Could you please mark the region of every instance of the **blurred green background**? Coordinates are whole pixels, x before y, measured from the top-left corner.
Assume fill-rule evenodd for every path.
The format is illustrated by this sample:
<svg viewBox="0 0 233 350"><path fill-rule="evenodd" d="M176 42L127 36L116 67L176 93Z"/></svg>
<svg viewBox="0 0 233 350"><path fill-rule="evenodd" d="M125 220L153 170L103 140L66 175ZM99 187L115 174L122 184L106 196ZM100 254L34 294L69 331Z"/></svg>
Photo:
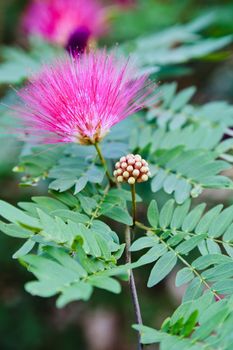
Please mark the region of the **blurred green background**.
<svg viewBox="0 0 233 350"><path fill-rule="evenodd" d="M103 350L128 350L135 349L135 334L130 325L134 322L133 311L131 307L127 285L124 286L122 294L116 296L106 292L97 291L89 303L77 302L71 304L61 310L56 309L53 299L43 299L31 296L24 291L23 286L31 277L17 262L11 259L12 255L21 243L0 234L0 264L1 268L0 283L0 350L44 350L53 348L70 350L74 349ZM111 29L106 37L101 39L101 45L113 45L149 33L155 32L172 25L185 22L202 14L209 13L217 13L216 22L205 30L204 35L216 37L233 33L233 1L169 0L158 1L152 0L142 0L130 7L122 7L112 12ZM194 100L198 102L204 102L216 99L223 99L233 102L233 47L228 47L220 59L213 58L211 62L197 61L188 64L194 69L192 74L178 78L179 86L183 87L193 85L197 85L199 89ZM162 321L170 314L179 303L183 292L182 288L174 288L174 279L172 274L166 281L151 289L146 289L146 279L148 275L145 266L145 272L141 271L140 280L136 272L136 278L140 297L143 301L141 305L145 324L153 326L160 326ZM46 189L43 185L37 188L18 188L18 177L12 172L12 168L17 162L18 149L16 144L4 139L0 148L0 198L15 203L32 195L44 193ZM20 17L26 4L26 0L0 0L0 45L20 45L26 40L19 36L19 29ZM0 89L1 98L9 87L5 86ZM224 193L218 192L218 196L227 201ZM210 193L211 201L216 201L215 197ZM145 208L140 207L142 216ZM105 1L106 5L110 5L111 1Z"/></svg>

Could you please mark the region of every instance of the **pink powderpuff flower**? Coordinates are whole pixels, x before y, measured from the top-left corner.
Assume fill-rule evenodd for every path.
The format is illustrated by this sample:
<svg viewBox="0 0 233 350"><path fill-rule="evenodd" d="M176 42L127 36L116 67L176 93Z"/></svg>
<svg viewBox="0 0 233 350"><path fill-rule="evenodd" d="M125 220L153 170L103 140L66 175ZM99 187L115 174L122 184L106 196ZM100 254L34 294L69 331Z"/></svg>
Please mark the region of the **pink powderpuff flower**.
<svg viewBox="0 0 233 350"><path fill-rule="evenodd" d="M114 1L118 4L117 5L127 8L128 8L132 7L136 5L136 0L116 0Z"/></svg>
<svg viewBox="0 0 233 350"><path fill-rule="evenodd" d="M87 33L88 31L92 37L97 37L105 31L105 18L104 10L96 0L32 0L26 9L22 19L22 27L26 34L28 34L40 36L53 43L66 46L71 36L80 28L85 28Z"/></svg>
<svg viewBox="0 0 233 350"><path fill-rule="evenodd" d="M29 136L32 140L43 143L76 142L82 144L94 144L102 139L112 126L142 108L153 98L149 96L153 90L153 85L145 75L137 77L137 71L129 64L129 60L119 58L113 53L107 54L105 50L87 53L74 59L68 55L64 58L50 66L45 66L42 71L31 79L26 87L17 93L25 105L17 107L18 116L23 124L24 134Z"/></svg>

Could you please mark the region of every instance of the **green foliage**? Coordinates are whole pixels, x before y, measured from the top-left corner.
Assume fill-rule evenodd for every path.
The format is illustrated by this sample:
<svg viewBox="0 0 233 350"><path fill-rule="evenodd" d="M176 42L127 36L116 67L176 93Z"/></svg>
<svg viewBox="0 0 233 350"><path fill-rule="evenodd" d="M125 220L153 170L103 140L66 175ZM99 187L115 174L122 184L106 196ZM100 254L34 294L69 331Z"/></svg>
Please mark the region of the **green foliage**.
<svg viewBox="0 0 233 350"><path fill-rule="evenodd" d="M14 207L6 202L0 201L0 210L1 216L11 222L8 224L1 221L1 230L10 236L30 239L41 244L51 244L55 246L62 246L72 250L78 237L82 238L84 250L86 253L102 259L115 260L115 258L111 256L111 252L118 252L121 248L117 234L106 224L98 219L104 216L128 225L132 225L132 220L126 208L126 203L130 197L130 193L124 190L117 191L107 187L105 191L100 191L92 194L92 199L84 195L71 196L72 202L69 195L61 197L57 195L58 200L48 197L33 197L33 202L22 202L18 204L23 210Z"/></svg>
<svg viewBox="0 0 233 350"><path fill-rule="evenodd" d="M139 64L143 72L156 73L157 76L166 77L170 75L177 75L175 65L188 62L189 60L198 59L206 56L212 52L220 49L231 43L232 39L232 35L216 39L209 38L205 39L203 38L197 33L214 21L214 16L210 15L206 15L185 25L176 25L160 32L132 40L121 45L121 49L124 54L131 54ZM186 74L190 71L183 67L178 71L179 75Z"/></svg>
<svg viewBox="0 0 233 350"><path fill-rule="evenodd" d="M182 304L174 313L162 326L160 330L156 330L145 326L134 325L134 328L140 331L142 338L142 343L145 344L160 343L160 344L164 350L171 349L171 345L175 349L187 350L208 349L221 349L226 350L231 349L232 345L231 329L232 317L232 297L228 300L223 300L213 303L213 297L207 292L195 301L189 301Z"/></svg>
<svg viewBox="0 0 233 350"><path fill-rule="evenodd" d="M120 125L115 126L102 146L103 154L109 159L115 160L130 150L135 152L147 154L152 173L151 188L154 193L162 189L169 194L173 194L177 203L182 203L189 197L197 198L205 188L218 188L233 189L233 183L228 177L221 175L222 171L229 169L232 161L230 153L232 148L232 140L221 141L226 127L219 121L222 113L228 117L229 123L227 127L233 125L233 110L231 106L219 103L221 107L218 111L219 125L207 127L203 122L196 126L196 122L182 125L178 129L170 130L159 124L160 116L156 119L156 123L154 126L150 120L141 133L142 121L137 117L133 120L126 120ZM104 175L103 170L99 165L93 146L55 146L48 147L42 146L32 148L31 153L22 156L19 165L14 170L25 173L21 183L25 185L36 184L40 179L47 178L51 181L48 188L62 192L72 188L75 194L84 189L88 183L101 183ZM136 123L139 131L131 132L132 126Z"/></svg>
<svg viewBox="0 0 233 350"><path fill-rule="evenodd" d="M48 179L50 182L49 189L61 192L64 192L70 189L76 194L85 188L88 183L102 183L104 175L104 170L100 164L93 146L69 145L42 145L30 147L26 152L22 152L18 166L14 168L14 172L25 173L21 180L21 186L37 185L40 180ZM103 154L106 159L117 159L129 151L127 141L131 129L134 124L133 120L124 120L121 124L116 126L106 138L102 144Z"/></svg>
<svg viewBox="0 0 233 350"><path fill-rule="evenodd" d="M145 254L141 256L138 262L139 266L157 261L151 271L148 282L148 287L152 287L165 278L178 262L185 266L177 272L176 280L176 286L180 286L184 284L188 284L184 298L185 301L194 300L199 297L206 288L218 299L222 295L231 295L233 288L233 264L232 260L233 254L233 237L232 233L233 223L233 206L223 209L223 205L218 205L204 213L205 207L203 203L196 206L190 211L190 199L183 204L174 206L174 200L170 199L164 205L159 212L155 200L152 201L148 209L148 220L152 226L147 228L139 223L138 226L147 230L147 236L140 238L133 243L131 247L131 251L139 251L146 248L150 248ZM198 249L201 255L191 263L189 253L195 249ZM189 258L185 258L188 254Z"/></svg>
<svg viewBox="0 0 233 350"><path fill-rule="evenodd" d="M88 256L84 251L81 244L77 244L77 253L72 252L72 258L68 252L62 248L57 249L50 246L42 247L42 253L39 255L32 254L21 257L20 261L25 264L29 271L33 273L37 277L38 281L28 282L25 286L26 290L33 295L37 295L43 297L50 297L56 294L60 294L57 300L57 306L62 307L68 303L75 300L88 300L93 292L93 287L104 289L114 293L119 293L121 289L119 283L111 277L120 273L114 269L115 264L110 264L108 265L102 261ZM121 274L123 272L119 270Z"/></svg>
<svg viewBox="0 0 233 350"><path fill-rule="evenodd" d="M173 194L176 202L180 204L190 197L196 198L201 194L204 188L227 188L232 189L232 181L227 177L222 175L221 172L231 167L232 159L231 152L233 144L231 138L222 141L224 134L231 134L229 128L233 126L233 107L224 102L217 102L209 103L203 106L193 106L188 103L195 91L195 88L188 88L175 95L177 85L175 83L161 85L158 102L155 106L149 107L146 118L148 122L144 126L139 124L138 130L131 132L130 146L133 151L147 154L147 158L151 164L152 172L151 188L154 193L162 189L169 194Z"/></svg>
<svg viewBox="0 0 233 350"><path fill-rule="evenodd" d="M187 88L176 94L177 86L176 82L169 84L165 84L161 86L159 94L159 105L150 107L147 116L147 120L150 121L154 120L159 127L162 128L168 127L170 131L179 129L185 126L205 126L208 132L208 129L221 130L219 127L231 127L233 123L233 107L224 101L210 102L201 106L194 106L190 104L190 100L194 94L196 90L194 87ZM208 149L212 149L216 144L210 145L207 143L201 146ZM188 147L192 148L192 144L187 144ZM186 140L186 142L194 142L196 141Z"/></svg>
<svg viewBox="0 0 233 350"><path fill-rule="evenodd" d="M0 222L0 227L3 232L10 236L27 240L20 249L12 257L17 258L37 277L39 281L26 283L25 289L32 294L47 297L60 293L56 304L60 307L73 300L88 300L92 293L93 287L101 288L116 293L120 293L120 284L110 276L119 275L124 277L129 267L125 265L117 267L117 261L121 256L124 246L120 244L117 234L106 224L98 219L103 215L127 224L132 224L131 218L124 207L130 196L127 191L121 189L122 197L118 197L118 191L108 189L104 192L95 195L92 200L80 194L77 198L73 196L71 201L69 196L61 197L62 201L48 197L33 197L33 203L22 202L18 204L24 211L16 208L1 200L0 207L1 216L11 223ZM38 245L39 255L36 255L35 245ZM32 249L34 254L28 254Z"/></svg>
<svg viewBox="0 0 233 350"><path fill-rule="evenodd" d="M233 36L228 36L220 38L206 39L202 38L197 32L209 25L214 20L213 16L205 16L185 25L177 25L163 31L124 43L119 47L119 51L128 56L130 54L134 57L141 69L141 73L147 72L151 74L156 72L161 75L176 75L176 70L175 65L186 62L192 59L198 59L207 55L214 51L219 50L231 43ZM4 61L0 67L0 84L19 84L25 81L32 73L37 72L40 68L42 63L49 63L59 55L63 56L63 50L47 43L36 37L32 37L30 41L30 51L28 52L18 47L14 48L2 47L2 57ZM187 69L183 68L178 73L187 74ZM178 43L179 47L174 47ZM142 16L140 11L140 17Z"/></svg>
<svg viewBox="0 0 233 350"><path fill-rule="evenodd" d="M16 48L3 47L1 51L4 62L0 66L0 84L18 84L23 82L29 76L40 69L42 63L48 63L52 60L59 54L61 55L63 50L57 47L54 47L49 44L42 41L38 38L31 38L31 48L30 52L27 52L18 47Z"/></svg>

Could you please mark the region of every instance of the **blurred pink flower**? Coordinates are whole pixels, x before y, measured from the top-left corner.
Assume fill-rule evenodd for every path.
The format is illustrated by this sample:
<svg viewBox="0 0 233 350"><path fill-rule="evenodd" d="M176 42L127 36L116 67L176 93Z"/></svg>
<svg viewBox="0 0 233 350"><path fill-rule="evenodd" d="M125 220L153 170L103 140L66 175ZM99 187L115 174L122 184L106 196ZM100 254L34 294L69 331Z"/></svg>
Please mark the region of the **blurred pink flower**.
<svg viewBox="0 0 233 350"><path fill-rule="evenodd" d="M91 36L98 37L105 29L105 19L104 10L96 0L32 0L26 9L22 21L22 27L27 34L36 35L40 36L51 42L61 45L66 46L71 36L80 28L84 28L89 32Z"/></svg>
<svg viewBox="0 0 233 350"><path fill-rule="evenodd" d="M67 57L50 66L45 66L41 73L32 78L27 86L17 93L25 104L17 109L19 118L23 122L24 132L35 141L46 143L69 142L77 142L83 144L92 144L101 140L112 126L143 107L150 100L149 95L153 91L152 85L148 80L146 75L137 78L137 72L124 58L118 58L113 54L108 54L104 51L98 51L90 54L85 53L81 56L76 58Z"/></svg>
<svg viewBox="0 0 233 350"><path fill-rule="evenodd" d="M136 0L115 0L115 1L118 5L128 8L126 7L131 7L135 5L136 5Z"/></svg>

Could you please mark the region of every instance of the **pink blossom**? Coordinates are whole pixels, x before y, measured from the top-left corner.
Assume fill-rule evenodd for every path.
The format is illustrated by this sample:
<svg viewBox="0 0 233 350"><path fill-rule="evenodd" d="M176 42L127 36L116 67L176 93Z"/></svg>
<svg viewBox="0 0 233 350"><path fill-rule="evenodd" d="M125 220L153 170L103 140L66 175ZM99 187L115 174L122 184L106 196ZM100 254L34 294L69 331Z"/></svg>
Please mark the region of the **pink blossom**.
<svg viewBox="0 0 233 350"><path fill-rule="evenodd" d="M61 45L66 46L70 36L80 27L85 28L90 32L92 36L97 37L105 30L104 17L104 10L96 0L32 0L26 9L22 21L22 27L27 34L38 35L51 42Z"/></svg>
<svg viewBox="0 0 233 350"><path fill-rule="evenodd" d="M153 98L148 97L152 90L152 85L145 75L136 78L137 71L130 64L128 59L118 58L112 53L108 55L104 50L84 54L77 58L66 57L50 66L45 66L41 72L31 79L27 86L17 93L25 104L17 108L18 115L23 125L25 133L30 136L34 141L46 143L69 142L77 142L83 144L92 144L101 140L110 129L114 125L140 109Z"/></svg>
<svg viewBox="0 0 233 350"><path fill-rule="evenodd" d="M136 0L115 0L116 3L120 6L124 7L128 8L126 7L131 7L135 5L136 5Z"/></svg>

